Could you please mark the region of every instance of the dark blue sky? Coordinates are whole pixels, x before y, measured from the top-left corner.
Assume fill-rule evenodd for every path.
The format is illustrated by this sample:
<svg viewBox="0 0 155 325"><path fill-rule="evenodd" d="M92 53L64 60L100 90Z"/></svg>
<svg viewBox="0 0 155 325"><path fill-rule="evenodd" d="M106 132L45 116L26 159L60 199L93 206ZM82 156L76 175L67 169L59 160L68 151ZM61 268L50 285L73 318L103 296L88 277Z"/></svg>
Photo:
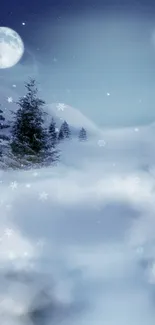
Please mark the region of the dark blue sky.
<svg viewBox="0 0 155 325"><path fill-rule="evenodd" d="M76 1L66 0L53 0L29 1L24 2L17 0L8 2L1 0L1 26L7 26L16 30L23 39L25 46L25 53L20 63L7 71L1 71L0 76L4 78L6 83L12 82L20 85L30 74L34 75L40 83L45 97L48 102L59 101L75 107L101 125L128 125L148 123L155 119L155 18L155 3L151 1L137 0L133 1L116 1L80 0ZM24 27L21 22L25 22Z"/></svg>

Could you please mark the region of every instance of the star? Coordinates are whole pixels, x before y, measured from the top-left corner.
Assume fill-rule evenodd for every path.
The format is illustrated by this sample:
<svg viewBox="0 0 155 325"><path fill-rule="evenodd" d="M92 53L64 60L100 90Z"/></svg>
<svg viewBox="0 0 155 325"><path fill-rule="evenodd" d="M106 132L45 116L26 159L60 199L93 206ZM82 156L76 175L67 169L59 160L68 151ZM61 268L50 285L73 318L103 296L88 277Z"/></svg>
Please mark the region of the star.
<svg viewBox="0 0 155 325"><path fill-rule="evenodd" d="M8 97L7 99L8 103L12 103L13 102L13 98L12 97Z"/></svg>
<svg viewBox="0 0 155 325"><path fill-rule="evenodd" d="M46 192L42 192L39 196L39 199L43 201L47 200L48 194Z"/></svg>
<svg viewBox="0 0 155 325"><path fill-rule="evenodd" d="M64 103L60 103L57 105L58 111L64 111L65 105Z"/></svg>
<svg viewBox="0 0 155 325"><path fill-rule="evenodd" d="M18 184L17 183L16 181L15 181L11 183L10 186L12 189L12 190L16 189Z"/></svg>

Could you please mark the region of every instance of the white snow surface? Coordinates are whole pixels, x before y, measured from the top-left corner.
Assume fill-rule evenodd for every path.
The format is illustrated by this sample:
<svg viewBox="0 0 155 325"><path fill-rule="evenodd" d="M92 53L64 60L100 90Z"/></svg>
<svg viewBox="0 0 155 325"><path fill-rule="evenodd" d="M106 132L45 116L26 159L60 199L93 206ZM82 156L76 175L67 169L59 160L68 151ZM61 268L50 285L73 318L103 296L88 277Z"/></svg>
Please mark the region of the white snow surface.
<svg viewBox="0 0 155 325"><path fill-rule="evenodd" d="M81 144L74 140L62 144L62 161L58 166L37 170L0 172L0 323L10 325L58 325L154 325L155 313L155 165L155 155L154 146L155 132L153 127L146 127L136 132L132 129L120 130L114 130L103 132L104 147L98 145L99 137Z"/></svg>

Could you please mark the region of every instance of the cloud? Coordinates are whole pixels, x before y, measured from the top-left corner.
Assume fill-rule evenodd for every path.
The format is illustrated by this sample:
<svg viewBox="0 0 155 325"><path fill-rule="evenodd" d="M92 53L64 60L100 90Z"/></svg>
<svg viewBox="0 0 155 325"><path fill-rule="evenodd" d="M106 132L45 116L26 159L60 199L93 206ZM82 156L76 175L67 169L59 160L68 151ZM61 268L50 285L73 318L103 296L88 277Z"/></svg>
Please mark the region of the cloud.
<svg viewBox="0 0 155 325"><path fill-rule="evenodd" d="M43 169L36 171L1 172L0 192L1 196L1 210L0 233L1 240L0 253L1 271L0 276L2 281L0 288L2 316L0 320L10 325L17 324L38 324L43 321L45 325L58 324L97 324L122 325L127 324L144 325L148 324L153 325L155 316L154 307L154 257L155 249L154 230L155 226L154 215L155 210L154 197L154 180L151 173L139 167L146 164L146 159L144 155L145 147L138 151L139 144L154 133L153 128L139 129L140 136L130 130L113 130L106 132L107 145L103 148L98 146L96 140L81 144L75 141L65 144L61 164L56 167ZM148 164L153 171L153 157L148 156ZM17 181L17 186L13 188L10 183Z"/></svg>

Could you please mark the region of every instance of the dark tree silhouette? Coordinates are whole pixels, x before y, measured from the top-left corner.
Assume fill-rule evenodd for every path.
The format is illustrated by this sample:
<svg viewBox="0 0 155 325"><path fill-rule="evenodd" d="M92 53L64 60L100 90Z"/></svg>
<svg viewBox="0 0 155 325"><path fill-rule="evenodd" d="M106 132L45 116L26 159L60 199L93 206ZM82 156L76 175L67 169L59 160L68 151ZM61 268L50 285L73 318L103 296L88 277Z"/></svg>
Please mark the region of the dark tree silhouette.
<svg viewBox="0 0 155 325"><path fill-rule="evenodd" d="M25 84L25 87L27 92L25 96L21 97L17 103L19 107L16 113L14 113L14 122L12 130L12 137L11 146L13 154L17 156L24 157L29 161L37 163L44 163L51 160L51 161L55 159L55 153L50 150L48 142L48 133L44 126L44 117L45 113L43 110L45 103L46 102L38 97L38 91L35 79L30 79L30 81Z"/></svg>
<svg viewBox="0 0 155 325"><path fill-rule="evenodd" d="M9 138L7 134L5 132L4 134L4 130L10 127L11 126L5 123L5 119L3 115L3 111L0 107L0 155L2 155L3 149L4 146L5 148L8 144Z"/></svg>
<svg viewBox="0 0 155 325"><path fill-rule="evenodd" d="M82 127L79 133L79 140L82 141L86 141L87 139L87 135L86 130Z"/></svg>
<svg viewBox="0 0 155 325"><path fill-rule="evenodd" d="M52 148L56 148L55 147L57 143L57 135L56 128L56 124L54 120L54 119L53 117L49 127L49 141L48 139L49 143L49 147L50 145Z"/></svg>

